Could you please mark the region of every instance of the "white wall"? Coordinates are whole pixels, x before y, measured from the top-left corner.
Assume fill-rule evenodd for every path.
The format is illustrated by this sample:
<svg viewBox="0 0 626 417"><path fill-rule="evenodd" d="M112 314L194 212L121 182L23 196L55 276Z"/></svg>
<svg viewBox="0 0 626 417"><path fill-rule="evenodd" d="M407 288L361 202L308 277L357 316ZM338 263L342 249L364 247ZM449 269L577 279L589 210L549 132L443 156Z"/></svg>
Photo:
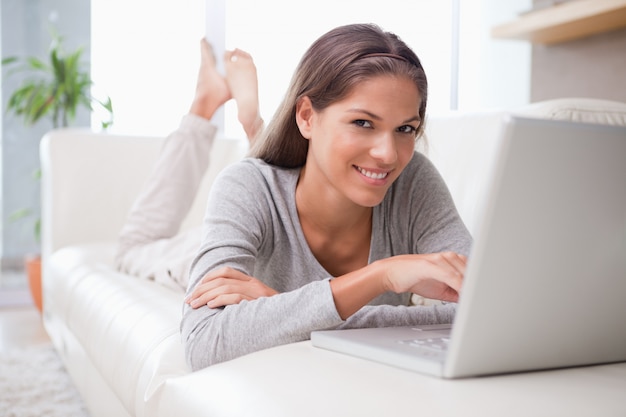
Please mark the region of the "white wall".
<svg viewBox="0 0 626 417"><path fill-rule="evenodd" d="M531 46L528 42L492 39L490 35L491 27L515 18L518 13L532 8L532 0L461 0L459 76L459 109L465 110L483 108L506 108L526 104L530 101Z"/></svg>

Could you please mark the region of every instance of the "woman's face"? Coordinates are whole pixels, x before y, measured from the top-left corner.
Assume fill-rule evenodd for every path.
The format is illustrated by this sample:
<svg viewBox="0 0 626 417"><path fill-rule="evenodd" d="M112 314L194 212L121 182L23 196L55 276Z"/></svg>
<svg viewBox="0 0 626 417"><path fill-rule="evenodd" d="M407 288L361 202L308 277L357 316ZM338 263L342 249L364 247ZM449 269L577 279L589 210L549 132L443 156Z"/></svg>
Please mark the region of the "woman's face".
<svg viewBox="0 0 626 417"><path fill-rule="evenodd" d="M331 193L336 198L345 198L359 206L372 207L380 203L391 185L398 177L413 156L416 131L421 122L418 112L421 100L417 87L409 78L386 75L371 78L356 85L347 97L319 112L313 110L307 97L298 104L297 119L302 135L310 141L305 168L307 180L314 179L316 193Z"/></svg>

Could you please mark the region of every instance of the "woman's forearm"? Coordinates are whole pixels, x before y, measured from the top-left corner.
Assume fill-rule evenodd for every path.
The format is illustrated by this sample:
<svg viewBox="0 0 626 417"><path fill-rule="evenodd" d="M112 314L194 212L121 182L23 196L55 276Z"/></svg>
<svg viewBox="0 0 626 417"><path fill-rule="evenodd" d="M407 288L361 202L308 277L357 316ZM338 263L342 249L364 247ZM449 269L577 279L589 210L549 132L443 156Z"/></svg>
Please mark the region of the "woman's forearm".
<svg viewBox="0 0 626 417"><path fill-rule="evenodd" d="M378 296L386 291L381 278L381 271L378 263L372 263L365 267L333 279L330 282L331 290L337 311L340 317L345 320L371 301Z"/></svg>
<svg viewBox="0 0 626 417"><path fill-rule="evenodd" d="M360 269L331 280L330 284L337 311L344 321L376 297L388 291L399 293L412 292L430 298L453 302L457 301L466 267L467 257L452 252L428 254L399 255L379 260Z"/></svg>
<svg viewBox="0 0 626 417"><path fill-rule="evenodd" d="M336 327L342 323L335 310L327 280L310 283L296 290L250 301L245 301L217 309L211 309L205 306L197 309L186 306L181 325L182 339L189 365L195 370L263 349L309 339L311 331Z"/></svg>

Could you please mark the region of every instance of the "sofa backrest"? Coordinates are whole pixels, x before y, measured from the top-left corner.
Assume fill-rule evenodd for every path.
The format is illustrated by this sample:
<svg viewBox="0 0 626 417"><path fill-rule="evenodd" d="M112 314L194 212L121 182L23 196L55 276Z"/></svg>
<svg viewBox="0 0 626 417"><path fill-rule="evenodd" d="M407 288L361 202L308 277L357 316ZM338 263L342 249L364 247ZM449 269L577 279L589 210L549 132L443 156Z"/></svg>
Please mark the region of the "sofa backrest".
<svg viewBox="0 0 626 417"><path fill-rule="evenodd" d="M442 115L436 115L428 118L425 126L426 142L426 147L421 149L429 158L437 168L447 185L461 217L471 233L474 234L478 224L492 167L498 147L503 118L509 113L502 111L481 111L479 112L455 112Z"/></svg>
<svg viewBox="0 0 626 417"><path fill-rule="evenodd" d="M590 98L563 98L534 103L507 110L458 111L432 115L427 119L425 129L427 146L419 149L431 159L440 172L449 188L458 210L465 223L472 234L476 231L485 199L491 171L497 152L504 118L509 115L516 115L525 117L626 126L626 103Z"/></svg>
<svg viewBox="0 0 626 417"><path fill-rule="evenodd" d="M116 240L129 210L145 181L159 153L163 138L113 135L73 129L51 130L41 141L42 191L42 249L44 255L67 245ZM472 234L477 229L491 170L498 147L503 118L510 114L534 117L622 125L626 125L626 104L604 100L586 99L560 99L528 105L505 111L455 112L429 116L426 123L427 148L423 150L438 168L449 188L461 216ZM218 138L215 143L211 164L194 204L182 227L184 229L201 223L209 187L217 174L223 167L243 157L247 149L247 141Z"/></svg>
<svg viewBox="0 0 626 417"><path fill-rule="evenodd" d="M64 246L82 243L91 243L116 240L131 206L145 182L156 160L164 138L114 135L79 129L59 129L48 132L42 139L40 151L42 174L42 252L44 256ZM226 165L241 158L248 147L242 141L218 138L215 143L213 157L197 198L181 228L185 229L201 223L208 188L218 172Z"/></svg>

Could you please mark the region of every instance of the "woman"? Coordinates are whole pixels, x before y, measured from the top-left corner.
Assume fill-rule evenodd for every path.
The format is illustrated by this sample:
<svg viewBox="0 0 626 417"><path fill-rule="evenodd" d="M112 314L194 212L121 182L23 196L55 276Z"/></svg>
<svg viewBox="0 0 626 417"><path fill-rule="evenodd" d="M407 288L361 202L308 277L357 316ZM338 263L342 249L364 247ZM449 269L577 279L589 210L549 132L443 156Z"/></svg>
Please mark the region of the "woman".
<svg viewBox="0 0 626 417"><path fill-rule="evenodd" d="M193 370L276 345L309 339L313 330L449 322L454 317L455 304L424 307L408 305L411 292L453 303L458 299L471 239L439 174L426 158L414 151L415 142L423 130L427 97L426 76L417 56L397 37L373 25L350 25L337 28L320 37L303 56L280 108L255 145L251 157L226 168L215 181L210 194L204 222L201 246L192 264L181 330L188 360Z"/></svg>

